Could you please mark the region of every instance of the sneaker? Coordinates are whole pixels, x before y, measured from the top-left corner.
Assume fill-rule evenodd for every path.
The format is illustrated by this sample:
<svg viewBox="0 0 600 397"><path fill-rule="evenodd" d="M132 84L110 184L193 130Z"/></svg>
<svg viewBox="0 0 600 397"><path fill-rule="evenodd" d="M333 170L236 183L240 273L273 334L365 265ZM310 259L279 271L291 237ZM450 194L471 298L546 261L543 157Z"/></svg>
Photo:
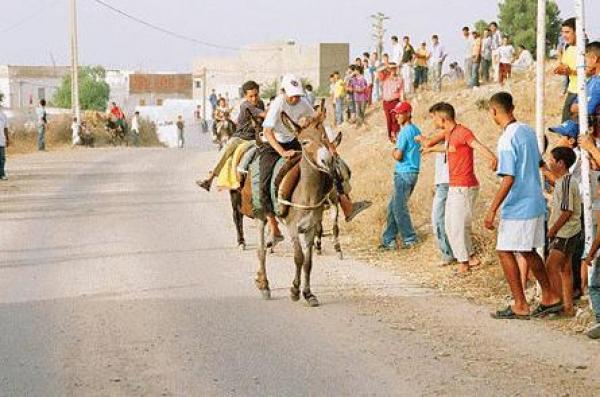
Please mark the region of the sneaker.
<svg viewBox="0 0 600 397"><path fill-rule="evenodd" d="M212 181L208 179L204 179L206 180L197 180L196 183L197 185L208 192L209 192L211 187Z"/></svg>
<svg viewBox="0 0 600 397"><path fill-rule="evenodd" d="M362 202L354 203L353 206L352 211L345 219L346 222L350 222L359 214L363 211L369 208L372 204L372 202L368 201L360 201Z"/></svg>
<svg viewBox="0 0 600 397"><path fill-rule="evenodd" d="M600 323L599 323L595 325L590 329L588 330L587 335L590 339L600 339Z"/></svg>

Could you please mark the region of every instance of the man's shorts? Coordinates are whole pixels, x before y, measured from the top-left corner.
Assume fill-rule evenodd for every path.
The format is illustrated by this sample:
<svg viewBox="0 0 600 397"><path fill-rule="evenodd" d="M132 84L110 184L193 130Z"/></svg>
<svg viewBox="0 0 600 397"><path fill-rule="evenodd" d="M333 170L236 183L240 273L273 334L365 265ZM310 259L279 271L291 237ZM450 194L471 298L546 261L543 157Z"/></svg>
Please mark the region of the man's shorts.
<svg viewBox="0 0 600 397"><path fill-rule="evenodd" d="M501 219L498 230L497 247L497 251L516 252L530 252L535 249L543 248L545 243L545 239L544 214L536 218L526 219Z"/></svg>
<svg viewBox="0 0 600 397"><path fill-rule="evenodd" d="M580 232L574 236L567 238L556 237L551 240L549 247L550 250L555 250L559 251L565 255L570 256L574 254L577 251L581 238Z"/></svg>

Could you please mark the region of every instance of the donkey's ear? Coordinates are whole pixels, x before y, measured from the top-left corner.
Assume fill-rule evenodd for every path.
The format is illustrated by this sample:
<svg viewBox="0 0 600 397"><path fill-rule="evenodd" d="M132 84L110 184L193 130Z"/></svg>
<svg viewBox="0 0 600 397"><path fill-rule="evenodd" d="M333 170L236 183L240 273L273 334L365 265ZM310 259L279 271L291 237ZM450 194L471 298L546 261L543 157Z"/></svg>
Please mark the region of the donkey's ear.
<svg viewBox="0 0 600 397"><path fill-rule="evenodd" d="M286 129L291 132L295 135L297 136L301 132L302 128L288 116L286 112L282 112L281 114L281 118L282 122Z"/></svg>
<svg viewBox="0 0 600 397"><path fill-rule="evenodd" d="M337 147L341 144L342 138L343 133L340 130L337 135L333 142L332 142L335 147Z"/></svg>

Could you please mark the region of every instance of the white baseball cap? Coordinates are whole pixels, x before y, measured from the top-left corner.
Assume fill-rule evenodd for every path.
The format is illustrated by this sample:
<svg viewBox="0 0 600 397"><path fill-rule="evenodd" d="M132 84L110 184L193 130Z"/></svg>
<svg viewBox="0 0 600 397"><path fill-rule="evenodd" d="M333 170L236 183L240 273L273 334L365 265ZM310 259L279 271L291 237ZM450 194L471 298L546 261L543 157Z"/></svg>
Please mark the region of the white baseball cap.
<svg viewBox="0 0 600 397"><path fill-rule="evenodd" d="M285 74L282 79L282 87L288 97L299 96L305 96L305 92L299 79L295 76L291 74Z"/></svg>

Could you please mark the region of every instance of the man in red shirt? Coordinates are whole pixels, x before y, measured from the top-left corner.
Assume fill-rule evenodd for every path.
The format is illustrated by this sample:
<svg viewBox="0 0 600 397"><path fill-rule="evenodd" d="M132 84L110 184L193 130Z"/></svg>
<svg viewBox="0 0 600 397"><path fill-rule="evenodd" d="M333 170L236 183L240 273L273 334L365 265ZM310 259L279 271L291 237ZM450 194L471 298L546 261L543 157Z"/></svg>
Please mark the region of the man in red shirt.
<svg viewBox="0 0 600 397"><path fill-rule="evenodd" d="M120 108L121 107L117 106L115 102L112 102L110 113L118 119L116 120L121 120L125 118L124 114Z"/></svg>
<svg viewBox="0 0 600 397"><path fill-rule="evenodd" d="M392 113L392 111L400 102L404 100L403 87L403 80L397 75L398 71L398 66L392 63L385 66L384 64L384 69L379 71L378 76L382 86L383 109L385 114L387 123L388 137L391 142L395 142L398 133L400 129L395 117Z"/></svg>
<svg viewBox="0 0 600 397"><path fill-rule="evenodd" d="M441 102L434 107L434 122L437 128L444 133L437 138L440 142L446 140L445 150L448 162L449 174L449 190L446 205L445 227L449 242L455 257L459 263L457 274L463 275L469 272L471 268L478 265L480 261L475 257L472 244L471 227L473 212L480 185L474 173L474 149L480 152L489 160L491 169L495 170L497 166L497 158L491 150L478 141L472 131L455 121L455 110L451 104Z"/></svg>

